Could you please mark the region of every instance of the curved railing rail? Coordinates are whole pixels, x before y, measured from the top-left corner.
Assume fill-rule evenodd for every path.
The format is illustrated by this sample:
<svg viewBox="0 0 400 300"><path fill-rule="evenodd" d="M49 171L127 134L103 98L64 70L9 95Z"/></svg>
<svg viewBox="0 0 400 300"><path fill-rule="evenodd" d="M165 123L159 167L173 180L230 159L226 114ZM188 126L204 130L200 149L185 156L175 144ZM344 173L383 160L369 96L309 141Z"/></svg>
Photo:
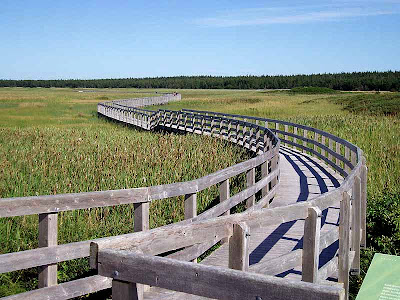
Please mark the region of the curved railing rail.
<svg viewBox="0 0 400 300"><path fill-rule="evenodd" d="M366 167L362 151L356 146L333 135L314 128L278 120L191 110L173 111L167 110L149 111L139 107L150 105L157 105L180 99L180 94L168 94L158 97L120 100L98 104L98 113L112 119L135 125L147 130L158 128L188 132L222 138L246 148L255 153L256 157L192 181L149 187L109 191L0 199L0 217L39 214L39 248L30 250L0 255L0 273L40 266L39 287L48 287L23 294L31 297L63 291L65 299L111 287L111 279L98 275L57 285L56 264L60 262L90 256L92 268L98 265L103 249L137 248L147 254L160 254L180 249L168 257L189 261L195 259L220 240L226 242L231 235L235 239L236 231L231 228L244 222L252 226L265 226L305 218L304 245L302 251L293 251L279 258L281 268L272 267L274 262L252 265L252 270L273 275L289 269L302 261L303 267L303 280L315 283L320 282L338 270L338 281L344 283L346 292L348 288L348 271L351 263L353 272L358 272L360 245L365 246ZM279 155L280 139L287 147L295 147L324 161L345 178L341 186L310 201L272 209L264 209L273 199L279 187ZM128 203L134 203L134 233L125 235L61 245L57 245L57 212L94 207L101 207ZM185 195L185 221L149 230L149 201L156 200ZM339 231L333 230L320 236L318 222L319 211L327 209L340 201L341 217ZM197 216L197 192L218 184L221 203ZM339 255L318 270L318 259L320 251L329 246L339 238ZM246 173L247 188L235 195L230 196L229 179L241 173ZM229 210L245 200L247 211L241 214L229 215ZM64 292L70 286L74 286L74 292ZM255 172L262 174L256 183ZM239 261L247 261L242 256Z"/></svg>

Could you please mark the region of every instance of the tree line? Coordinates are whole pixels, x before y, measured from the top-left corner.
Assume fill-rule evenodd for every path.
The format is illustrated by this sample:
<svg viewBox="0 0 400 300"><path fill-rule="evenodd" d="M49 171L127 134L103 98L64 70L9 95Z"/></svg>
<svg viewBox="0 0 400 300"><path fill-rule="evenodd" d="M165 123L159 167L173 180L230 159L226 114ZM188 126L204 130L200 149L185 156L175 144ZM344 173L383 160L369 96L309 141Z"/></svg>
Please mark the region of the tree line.
<svg viewBox="0 0 400 300"><path fill-rule="evenodd" d="M83 80L79 79L55 80L0 80L0 87L39 87L48 88L52 87L87 88L157 88L180 89L290 89L296 87L312 86L313 87L324 87L339 90L351 91L352 90L369 91L373 90L400 91L400 71L391 71L379 72L376 71L372 72L331 73L304 75L277 75L271 76L267 75L259 76L186 76L142 78L100 79L95 79Z"/></svg>

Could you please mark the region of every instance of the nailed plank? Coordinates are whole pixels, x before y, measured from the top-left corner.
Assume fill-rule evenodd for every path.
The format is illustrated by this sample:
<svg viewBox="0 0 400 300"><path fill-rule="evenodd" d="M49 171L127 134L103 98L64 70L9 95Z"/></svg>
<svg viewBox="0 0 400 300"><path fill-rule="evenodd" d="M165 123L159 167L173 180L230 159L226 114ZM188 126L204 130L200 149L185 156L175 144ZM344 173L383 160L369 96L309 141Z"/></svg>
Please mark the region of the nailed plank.
<svg viewBox="0 0 400 300"><path fill-rule="evenodd" d="M126 251L104 250L99 253L99 274L120 280L140 283L210 298L232 300L255 299L260 296L263 300L273 299L277 300L290 299L305 299L310 300L322 298L326 300L335 299L344 299L344 289L336 286L324 286L303 282L297 282L275 277L228 269L189 263L166 258L143 255ZM118 270L118 275L115 275L115 270Z"/></svg>
<svg viewBox="0 0 400 300"><path fill-rule="evenodd" d="M260 262L256 264L250 266L250 271L253 272L262 274L267 275L276 275L301 265L302 261L302 249L298 249L286 254L267 261Z"/></svg>
<svg viewBox="0 0 400 300"><path fill-rule="evenodd" d="M57 300L71 299L106 289L111 288L112 279L98 275L94 275L86 278L79 279L49 287L34 290L14 295L7 297L1 299L5 300L34 300L38 299Z"/></svg>

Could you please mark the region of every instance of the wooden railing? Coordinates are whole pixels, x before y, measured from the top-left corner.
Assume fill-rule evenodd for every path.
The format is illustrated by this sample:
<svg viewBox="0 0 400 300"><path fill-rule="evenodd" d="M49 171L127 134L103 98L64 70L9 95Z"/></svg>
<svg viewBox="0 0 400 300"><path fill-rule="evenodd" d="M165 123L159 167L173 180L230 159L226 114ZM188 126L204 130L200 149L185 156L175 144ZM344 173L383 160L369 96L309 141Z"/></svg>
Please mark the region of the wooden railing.
<svg viewBox="0 0 400 300"><path fill-rule="evenodd" d="M302 264L302 279L310 284L299 283L284 289L297 295L305 289L309 290L301 300L330 294L329 299L343 299L342 286L328 287L319 285L328 277L338 270L338 282L344 284L344 292L348 292L349 268L355 273L359 272L360 245L365 247L366 171L365 160L360 149L348 142L325 132L309 127L283 121L218 113L187 110L177 111L161 110L155 111L143 110L141 106L160 104L181 99L179 95L169 94L157 98L121 100L98 104L98 114L148 130L159 128L188 132L222 138L252 151L256 156L248 160L206 176L190 181L157 186L109 191L0 199L0 217L9 217L33 214L39 214L39 248L0 255L0 273L40 266L39 289L10 297L10 299L57 298L67 299L112 287L110 282L121 287L114 290L143 291L141 283L173 289L173 285L156 284L149 278L130 278L111 276L100 269L97 275L57 285L57 263L90 256L91 267L97 268L99 263L110 263L102 260L102 253L106 253L107 259L128 254L117 252L122 249L134 249L145 254L139 257L133 255L131 259L146 262L153 259L147 255L157 255L173 251L167 258L160 258L159 264L174 262L178 259L192 262L219 241L230 243L230 268L272 275L280 273ZM346 179L341 186L312 200L278 208L267 208L279 189L279 157L280 139L285 145L299 149L326 162ZM61 211L118 205L134 203L134 233L100 239L57 245L57 213ZM304 230L304 248L289 253L274 260L248 266L248 252L246 228L261 227L296 220L306 218ZM169 198L184 195L185 207L185 221L149 230L149 204L152 200ZM320 212L341 200L339 229L320 234ZM220 203L197 216L197 193L214 185L219 185ZM338 255L318 270L319 253L338 239L339 243ZM246 174L247 188L231 197L229 179L242 173ZM247 209L244 213L229 215L230 209L245 201ZM267 277L272 287L282 284L281 290L287 283ZM204 266L189 264L184 266L191 270L203 270ZM191 291L196 295L214 297L218 294L206 294L200 291ZM248 284L255 284L258 279L243 276ZM255 173L260 172L260 179L256 181ZM223 271L214 270L217 277ZM262 194L257 202L256 195ZM127 266L128 273L131 266Z"/></svg>

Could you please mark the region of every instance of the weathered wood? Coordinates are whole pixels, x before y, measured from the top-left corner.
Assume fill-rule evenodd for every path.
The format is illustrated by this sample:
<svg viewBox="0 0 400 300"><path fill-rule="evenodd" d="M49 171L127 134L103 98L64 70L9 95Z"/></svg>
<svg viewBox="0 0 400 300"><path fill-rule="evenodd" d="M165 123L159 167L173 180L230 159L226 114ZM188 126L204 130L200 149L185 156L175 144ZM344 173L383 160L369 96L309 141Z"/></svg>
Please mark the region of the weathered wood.
<svg viewBox="0 0 400 300"><path fill-rule="evenodd" d="M267 161L262 164L261 165L261 177L264 178L269 175L268 164L269 162ZM263 198L268 194L269 190L269 184L268 184L263 188L261 190L261 197ZM267 207L269 206L269 203L268 203L264 206Z"/></svg>
<svg viewBox="0 0 400 300"><path fill-rule="evenodd" d="M246 172L246 186L249 187L253 186L255 183L255 168L253 168ZM246 208L248 208L252 207L255 203L255 194L246 199Z"/></svg>
<svg viewBox="0 0 400 300"><path fill-rule="evenodd" d="M289 253L275 258L267 261L260 262L256 264L250 266L250 271L253 272L262 274L267 275L276 275L299 266L301 266L302 262L302 249L297 249Z"/></svg>
<svg viewBox="0 0 400 300"><path fill-rule="evenodd" d="M351 234L352 239L352 243L351 247L354 252L355 250L355 255L351 269L351 275L360 275L360 251L361 229L361 181L359 176L356 176L355 179L352 191L353 196L352 207L352 236Z"/></svg>
<svg viewBox="0 0 400 300"><path fill-rule="evenodd" d="M311 282L317 282L319 255L321 219L321 210L315 207L309 207L308 210L308 215L305 221L304 230L303 246L302 267L302 281Z"/></svg>
<svg viewBox="0 0 400 300"><path fill-rule="evenodd" d="M227 179L220 183L219 189L220 203L227 200L229 197L230 199L230 183L229 179ZM223 244L229 241L229 237L228 237L221 240L221 244ZM230 210L228 210L222 215L226 216L230 215Z"/></svg>
<svg viewBox="0 0 400 300"><path fill-rule="evenodd" d="M348 161L350 158L350 149L347 147L343 148L345 149L345 157ZM348 172L350 171L350 167L345 163L345 171Z"/></svg>
<svg viewBox="0 0 400 300"><path fill-rule="evenodd" d="M124 281L121 281L113 279L112 282L112 299L115 300L143 300L143 285L141 284L132 283Z"/></svg>
<svg viewBox="0 0 400 300"><path fill-rule="evenodd" d="M135 203L134 206L134 230L135 232L147 230L149 229L149 203L147 202L145 203Z"/></svg>
<svg viewBox="0 0 400 300"><path fill-rule="evenodd" d="M329 246L333 243L338 240L339 236L339 231L337 227L335 227L326 232L322 233L321 232L320 241L320 252L324 249Z"/></svg>
<svg viewBox="0 0 400 300"><path fill-rule="evenodd" d="M6 297L0 299L5 300L35 300L39 299L54 300L61 300L70 299L85 295L110 288L111 286L112 279L110 278L98 275L92 276L63 283L54 286L42 288Z"/></svg>
<svg viewBox="0 0 400 300"><path fill-rule="evenodd" d="M368 172L367 168L364 164L361 168L361 220L361 228L362 232L361 239L361 248L366 249L367 245L366 244L366 217L367 197L367 172Z"/></svg>
<svg viewBox="0 0 400 300"><path fill-rule="evenodd" d="M343 198L340 204L340 214L339 237L339 241L338 264L338 282L343 283L346 293L346 299L348 299L349 283L349 267L350 269L349 260L349 254L350 242L349 238L350 230L350 198L346 191L343 194Z"/></svg>
<svg viewBox="0 0 400 300"><path fill-rule="evenodd" d="M38 247L50 247L58 245L58 213L50 213L48 214L39 214L39 236ZM44 266L38 268L39 275L38 284L39 288L48 287L52 286L57 284L57 263Z"/></svg>
<svg viewBox="0 0 400 300"><path fill-rule="evenodd" d="M328 262L322 267L319 269L318 274L317 282L321 283L324 280L336 273L337 273L338 269L338 261L337 257L334 257L333 259Z"/></svg>
<svg viewBox="0 0 400 300"><path fill-rule="evenodd" d="M310 300L323 299L327 300L334 299L344 299L344 293L343 288L336 286L330 286L291 281L281 278L228 269L189 263L166 258L143 255L126 251L104 250L99 253L99 274L119 280L140 283L167 289L215 299L232 300L255 299L259 297L264 300L305 299Z"/></svg>
<svg viewBox="0 0 400 300"><path fill-rule="evenodd" d="M190 219L196 216L197 216L197 195L196 193L193 193L185 195L184 206L184 215L185 219Z"/></svg>
<svg viewBox="0 0 400 300"><path fill-rule="evenodd" d="M304 153L306 152L307 144L306 139L308 139L308 131L305 129L303 129L303 136L305 139L303 141L303 145L304 147L302 151Z"/></svg>
<svg viewBox="0 0 400 300"><path fill-rule="evenodd" d="M249 267L249 246L250 228L244 223L233 224L233 234L229 240L229 268L232 269L244 271L248 271Z"/></svg>
<svg viewBox="0 0 400 300"><path fill-rule="evenodd" d="M336 142L336 153L340 155L341 157L341 147L340 143ZM339 157L336 157L336 165L340 166L340 164Z"/></svg>
<svg viewBox="0 0 400 300"><path fill-rule="evenodd" d="M321 138L321 142L325 147L326 145L326 139L324 135L322 135ZM321 155L324 156L325 156L325 149L323 148L321 148Z"/></svg>

